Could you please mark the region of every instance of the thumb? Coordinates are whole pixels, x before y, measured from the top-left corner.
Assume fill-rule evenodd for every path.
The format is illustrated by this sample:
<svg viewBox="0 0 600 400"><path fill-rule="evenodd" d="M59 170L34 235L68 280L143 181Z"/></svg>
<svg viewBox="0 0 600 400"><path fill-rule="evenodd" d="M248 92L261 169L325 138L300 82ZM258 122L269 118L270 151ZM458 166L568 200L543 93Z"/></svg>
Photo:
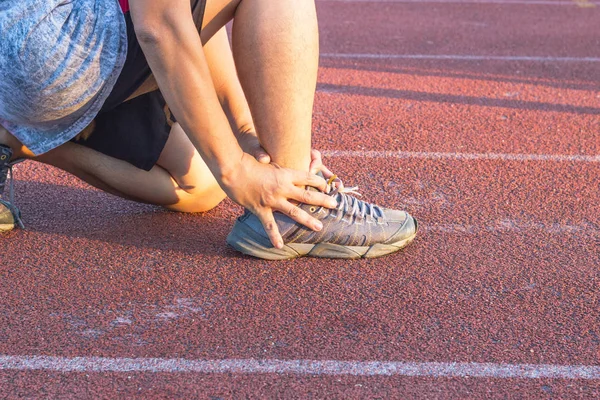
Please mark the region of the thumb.
<svg viewBox="0 0 600 400"><path fill-rule="evenodd" d="M265 164L269 164L271 160L269 155L268 154L263 148L259 146L257 150L254 151L254 156L258 162Z"/></svg>

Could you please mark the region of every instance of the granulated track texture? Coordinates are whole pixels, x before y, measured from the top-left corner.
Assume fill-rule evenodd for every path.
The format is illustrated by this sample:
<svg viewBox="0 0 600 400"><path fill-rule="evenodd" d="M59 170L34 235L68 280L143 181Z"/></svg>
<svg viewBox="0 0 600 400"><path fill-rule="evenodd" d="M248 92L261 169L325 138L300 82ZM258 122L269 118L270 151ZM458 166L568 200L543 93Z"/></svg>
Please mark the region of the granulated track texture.
<svg viewBox="0 0 600 400"><path fill-rule="evenodd" d="M322 54L314 122L314 144L319 150L364 152L324 159L327 165L370 201L406 210L418 218L423 230L411 246L383 259L350 261L304 259L286 262L270 262L243 257L226 246L225 238L241 209L228 201L207 214L184 215L122 200L98 191L53 168L27 162L15 168L17 199L27 227L0 238L0 355L127 359L380 361L598 366L600 354L600 188L600 163L592 158L600 154L600 62L587 60L600 57L598 42L600 8L571 5L482 4L318 1ZM599 398L600 379L563 379L316 375L249 373L110 372L0 369L0 397L131 397L438 398ZM547 57L546 61L377 58L377 54ZM511 155L495 158L384 157L383 151ZM584 155L585 160L557 161L560 156ZM541 155L538 160L519 159L518 155Z"/></svg>

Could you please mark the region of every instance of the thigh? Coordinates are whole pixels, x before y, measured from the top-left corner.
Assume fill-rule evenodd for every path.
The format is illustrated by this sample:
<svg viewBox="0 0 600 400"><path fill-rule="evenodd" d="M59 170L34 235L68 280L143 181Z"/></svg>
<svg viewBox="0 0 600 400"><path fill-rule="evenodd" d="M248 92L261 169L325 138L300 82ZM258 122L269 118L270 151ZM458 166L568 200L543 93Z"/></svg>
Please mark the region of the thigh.
<svg viewBox="0 0 600 400"><path fill-rule="evenodd" d="M166 170L183 190L192 193L196 191L205 191L209 188L217 188L218 184L212 173L192 143L179 124L175 123L172 128L166 144L156 164Z"/></svg>
<svg viewBox="0 0 600 400"><path fill-rule="evenodd" d="M141 86L137 88L135 92L128 97L125 101L126 102L140 96L151 92L159 89L158 85L152 73L142 84Z"/></svg>

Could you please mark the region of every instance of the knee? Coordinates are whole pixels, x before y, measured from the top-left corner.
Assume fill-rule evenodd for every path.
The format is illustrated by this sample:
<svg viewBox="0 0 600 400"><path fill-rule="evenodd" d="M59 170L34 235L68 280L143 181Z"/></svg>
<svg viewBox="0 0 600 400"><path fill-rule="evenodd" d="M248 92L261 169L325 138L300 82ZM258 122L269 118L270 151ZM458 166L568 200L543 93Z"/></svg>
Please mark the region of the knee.
<svg viewBox="0 0 600 400"><path fill-rule="evenodd" d="M208 187L189 189L185 190L179 197L178 202L174 204L164 206L169 210L188 213L197 213L209 211L213 209L225 199L226 195L217 183Z"/></svg>

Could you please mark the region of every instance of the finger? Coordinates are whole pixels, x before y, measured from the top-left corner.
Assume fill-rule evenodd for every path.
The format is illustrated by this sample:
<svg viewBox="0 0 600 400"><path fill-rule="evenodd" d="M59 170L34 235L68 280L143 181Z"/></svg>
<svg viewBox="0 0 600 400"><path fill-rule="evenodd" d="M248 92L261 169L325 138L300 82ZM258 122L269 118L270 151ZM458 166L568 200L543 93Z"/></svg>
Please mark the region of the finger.
<svg viewBox="0 0 600 400"><path fill-rule="evenodd" d="M254 153L254 155L257 161L264 164L269 164L271 160L270 157L265 150L261 147L259 147Z"/></svg>
<svg viewBox="0 0 600 400"><path fill-rule="evenodd" d="M321 222L315 218L310 216L307 212L303 210L299 207L289 202L285 202L281 207L280 211L287 215L294 220L299 223L315 231L319 231L322 230L323 226Z"/></svg>
<svg viewBox="0 0 600 400"><path fill-rule="evenodd" d="M323 168L321 153L317 150L312 149L314 150L311 150L311 157L310 172L314 174L318 173Z"/></svg>
<svg viewBox="0 0 600 400"><path fill-rule="evenodd" d="M322 165L321 170L325 179L328 179L334 175L332 171L329 170L326 166Z"/></svg>
<svg viewBox="0 0 600 400"><path fill-rule="evenodd" d="M332 197L326 194L319 192L301 188L295 187L291 199L292 199L304 204L314 205L318 206L322 206L328 208L334 208L338 205L336 200Z"/></svg>
<svg viewBox="0 0 600 400"><path fill-rule="evenodd" d="M316 174L322 171L323 165L320 159L313 159L311 162L310 167L309 169L312 174Z"/></svg>
<svg viewBox="0 0 600 400"><path fill-rule="evenodd" d="M294 171L294 175L292 181L295 185L300 186L309 186L314 187L324 192L325 192L327 188L327 184L326 180L319 176L311 173L307 172Z"/></svg>
<svg viewBox="0 0 600 400"><path fill-rule="evenodd" d="M275 248L281 249L283 246L283 240L280 234L275 220L273 215L271 211L267 211L260 214L256 214L263 226L271 242Z"/></svg>
<svg viewBox="0 0 600 400"><path fill-rule="evenodd" d="M317 160L312 160L309 169L311 174L316 174L321 171L322 164Z"/></svg>

